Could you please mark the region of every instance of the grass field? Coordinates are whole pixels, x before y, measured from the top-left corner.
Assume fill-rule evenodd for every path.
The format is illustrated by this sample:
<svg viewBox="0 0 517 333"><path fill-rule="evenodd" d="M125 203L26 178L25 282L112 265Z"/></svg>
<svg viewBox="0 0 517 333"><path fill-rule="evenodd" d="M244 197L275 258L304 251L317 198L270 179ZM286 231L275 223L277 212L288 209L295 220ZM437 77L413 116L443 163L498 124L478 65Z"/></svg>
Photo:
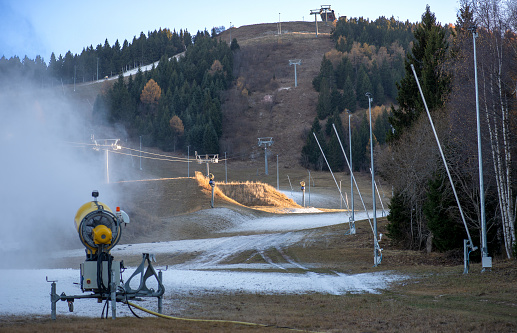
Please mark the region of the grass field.
<svg viewBox="0 0 517 333"><path fill-rule="evenodd" d="M369 237L368 226L363 223L358 227L358 235L348 238L343 237L341 225L314 230L312 238L326 240L289 248L288 255L300 262L319 263L315 271L366 272L390 270L410 277L379 294L349 294L336 296L326 294L270 295L241 293L211 294L184 296L176 298L177 308L165 308L164 313L168 315L211 320L243 321L271 326L267 327L205 321L197 322L156 318L119 318L115 320L92 318L71 318L61 317L53 323L48 316L26 317L3 317L0 322L0 332L95 332L99 331L120 332L277 332L287 331L286 327L304 331L340 332L344 331L363 332L387 331L392 332L509 332L517 331L517 266L514 261L495 259L493 271L481 273L480 264L472 264L470 274L462 275L463 266L447 255L434 253L429 255L400 250L384 244L384 260L380 266L373 268ZM275 259L274 249L268 255ZM380 222L380 229L385 228L385 222Z"/></svg>

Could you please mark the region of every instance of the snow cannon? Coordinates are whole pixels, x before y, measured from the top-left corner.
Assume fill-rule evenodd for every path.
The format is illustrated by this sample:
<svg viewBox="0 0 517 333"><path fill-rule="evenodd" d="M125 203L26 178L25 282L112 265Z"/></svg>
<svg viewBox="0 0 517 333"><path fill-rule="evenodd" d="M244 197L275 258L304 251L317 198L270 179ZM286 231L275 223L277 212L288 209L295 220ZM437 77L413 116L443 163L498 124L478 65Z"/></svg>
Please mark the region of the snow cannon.
<svg viewBox="0 0 517 333"><path fill-rule="evenodd" d="M117 207L115 213L105 204L97 200L99 192L94 190L92 193L94 200L83 205L79 208L74 219L81 243L86 247L87 258L92 259L98 256L100 252L108 253L119 241L121 234L121 227L122 223L129 223L129 219L128 215Z"/></svg>
<svg viewBox="0 0 517 333"><path fill-rule="evenodd" d="M58 294L56 288L56 281L46 279L51 283L51 319L56 320L57 305L58 301L67 301L70 313L74 308L74 300L79 299L95 299L99 302L106 301L102 316L111 301L112 319L116 319L116 303L121 302L129 305L129 300L140 300L144 297L153 297L158 298L158 313L162 313L162 299L165 289L162 283L162 271L157 272L150 261L156 261L153 253L143 253L141 263L125 283L121 274L126 270L122 260L117 260L110 254L110 250L119 242L121 235L121 225L129 223L129 216L117 206L115 213L105 204L97 200L100 192L92 191L93 201L86 203L79 208L74 219L79 237L86 250L86 260L80 264L80 285L82 293L91 292L90 294L68 295L64 293ZM152 285L157 286L156 288L148 288ZM109 314L106 310L106 319Z"/></svg>

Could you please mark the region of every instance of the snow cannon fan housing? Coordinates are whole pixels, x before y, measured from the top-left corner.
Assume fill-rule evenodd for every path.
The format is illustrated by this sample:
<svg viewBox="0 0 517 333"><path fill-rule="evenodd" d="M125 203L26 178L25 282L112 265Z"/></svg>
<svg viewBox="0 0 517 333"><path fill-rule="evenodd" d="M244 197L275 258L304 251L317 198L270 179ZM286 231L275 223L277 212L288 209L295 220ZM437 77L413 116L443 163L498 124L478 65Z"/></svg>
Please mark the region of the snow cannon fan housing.
<svg viewBox="0 0 517 333"><path fill-rule="evenodd" d="M86 248L88 255L96 255L100 252L109 252L119 241L121 234L121 227L122 223L129 223L129 216L118 207L115 214L108 206L101 202L97 201L98 191L93 191L92 194L94 200L83 205L79 208L74 219L79 236L81 241Z"/></svg>

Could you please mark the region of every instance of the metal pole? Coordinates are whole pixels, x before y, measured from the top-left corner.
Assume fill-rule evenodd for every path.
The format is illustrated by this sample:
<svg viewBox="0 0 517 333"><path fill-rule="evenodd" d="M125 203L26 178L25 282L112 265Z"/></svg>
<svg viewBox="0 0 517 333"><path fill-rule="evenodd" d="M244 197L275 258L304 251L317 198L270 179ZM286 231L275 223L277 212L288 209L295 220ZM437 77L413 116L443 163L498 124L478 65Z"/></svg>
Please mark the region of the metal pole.
<svg viewBox="0 0 517 333"><path fill-rule="evenodd" d="M289 175L287 175L288 180L290 185L291 191L291 197L293 197L293 190Z"/></svg>
<svg viewBox="0 0 517 333"><path fill-rule="evenodd" d="M351 217L352 221L355 221L354 210L354 204L353 185L353 181L352 162L352 150L351 131L351 114L349 114L349 138L350 158L350 170L351 190L351 208L352 212Z"/></svg>
<svg viewBox="0 0 517 333"><path fill-rule="evenodd" d="M369 92L365 94L368 98L369 104L369 111L370 139L371 161L372 183L372 189L373 211L373 223L375 239L374 240L374 267L378 266L378 256L377 229L376 208L375 185L374 163L373 152L373 136L372 125L371 104L372 98Z"/></svg>
<svg viewBox="0 0 517 333"><path fill-rule="evenodd" d="M319 142L315 133L313 131L313 135L323 156L329 170L332 176L338 190L340 194L341 200L344 201L344 197L343 196L340 188L329 164ZM345 202L347 209L349 209L348 204Z"/></svg>
<svg viewBox="0 0 517 333"><path fill-rule="evenodd" d="M476 39L478 36L476 29L478 28L474 26L470 28L473 34L474 65L475 77L475 85L476 107L477 133L478 155L479 174L480 198L481 227L482 237L481 245L482 263L483 271L485 267L491 267L491 263L489 266L485 261L488 256L487 243L485 209L484 185L483 176L482 151L481 143L480 120L478 87L477 70L476 45Z"/></svg>
<svg viewBox="0 0 517 333"><path fill-rule="evenodd" d="M282 13L279 13L279 35L281 35L281 25L280 14Z"/></svg>
<svg viewBox="0 0 517 333"><path fill-rule="evenodd" d="M187 162L188 168L188 177L190 177L190 170L189 172L190 166L190 162L189 153L189 149L190 145L187 146L188 150L188 164Z"/></svg>
<svg viewBox="0 0 517 333"><path fill-rule="evenodd" d="M465 239L464 240L464 270L463 274L468 274L469 268L469 249L468 251L469 245L469 240Z"/></svg>
<svg viewBox="0 0 517 333"><path fill-rule="evenodd" d="M342 180L340 180L339 185L339 190L341 193L342 189ZM342 209L342 204L343 200L341 198L340 200L340 209Z"/></svg>
<svg viewBox="0 0 517 333"><path fill-rule="evenodd" d="M163 312L163 295L162 295L158 297L158 313L162 314ZM162 283L163 281L162 277L163 275L162 271L160 269L158 273L159 282Z"/></svg>
<svg viewBox="0 0 517 333"><path fill-rule="evenodd" d="M112 281L110 285L111 293L112 311L112 319L116 319L116 292L115 275L115 271L112 270L110 274L111 274L111 281Z"/></svg>
<svg viewBox="0 0 517 333"><path fill-rule="evenodd" d="M56 289L56 283L54 280L51 284L51 318L52 320L56 320L56 304L59 299L57 296Z"/></svg>
<svg viewBox="0 0 517 333"><path fill-rule="evenodd" d="M227 183L227 156L225 151L225 183Z"/></svg>
<svg viewBox="0 0 517 333"><path fill-rule="evenodd" d="M142 170L142 136L140 136L140 170Z"/></svg>
<svg viewBox="0 0 517 333"><path fill-rule="evenodd" d="M380 192L376 183L375 181L375 187L378 198L379 196L380 205L381 203L382 212L382 216L384 216L385 211L384 207L380 193ZM370 171L371 172L372 172L371 168Z"/></svg>
<svg viewBox="0 0 517 333"><path fill-rule="evenodd" d="M296 64L294 64L295 74L295 87L297 87L297 68Z"/></svg>
<svg viewBox="0 0 517 333"><path fill-rule="evenodd" d="M311 184L311 177L310 170L308 170L309 176L309 195L308 197L309 201L308 199L309 206L311 205L310 200L310 196L311 190L310 192Z"/></svg>
<svg viewBox="0 0 517 333"><path fill-rule="evenodd" d="M214 208L214 193L215 183L214 185L213 180L210 180L210 184L212 188L211 195L211 208Z"/></svg>
<svg viewBox="0 0 517 333"><path fill-rule="evenodd" d="M110 182L109 177L109 150L110 149L106 148L106 176L107 184L111 183ZM107 146L107 143L106 144Z"/></svg>
<svg viewBox="0 0 517 333"><path fill-rule="evenodd" d="M362 196L356 180L354 176L352 174L352 178L354 182L355 186L356 189L362 204L364 210L367 216L368 221L370 225L372 232L373 233L373 228L368 211L367 210ZM333 128L341 148L344 157L350 170L352 170L351 165L349 162L348 157L347 157L342 143L334 123ZM353 221L351 224L351 230L353 224L353 230L355 230L355 224ZM377 239L377 235L373 234L374 238L376 241ZM355 234L355 231L352 233Z"/></svg>
<svg viewBox="0 0 517 333"><path fill-rule="evenodd" d="M268 175L268 171L267 156L267 144L265 144L265 175Z"/></svg>
<svg viewBox="0 0 517 333"><path fill-rule="evenodd" d="M318 28L317 19L317 15L315 15L315 19L316 31L316 38L318 35Z"/></svg>
<svg viewBox="0 0 517 333"><path fill-rule="evenodd" d="M279 191L279 173L278 164L279 166L278 161L278 153L276 156L277 172L277 191Z"/></svg>

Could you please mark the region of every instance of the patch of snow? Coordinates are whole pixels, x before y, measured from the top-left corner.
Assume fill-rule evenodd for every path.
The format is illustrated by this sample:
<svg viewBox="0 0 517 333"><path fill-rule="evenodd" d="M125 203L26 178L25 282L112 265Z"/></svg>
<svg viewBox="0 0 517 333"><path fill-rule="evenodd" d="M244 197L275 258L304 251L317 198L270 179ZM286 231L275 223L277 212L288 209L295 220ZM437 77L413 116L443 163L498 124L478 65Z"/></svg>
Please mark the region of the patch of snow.
<svg viewBox="0 0 517 333"><path fill-rule="evenodd" d="M281 209L279 210L283 213L286 213L301 214L312 213L320 213L324 212L319 209L312 207L307 207L305 208L289 208Z"/></svg>
<svg viewBox="0 0 517 333"><path fill-rule="evenodd" d="M400 280L407 277L386 272L368 273L350 275L341 273L327 274L308 272L300 274L294 273L248 272L214 271L179 269L173 268L163 272L163 283L165 288L164 305L170 303L172 298L182 294L201 296L211 293L223 293L240 292L266 294L283 294L318 293L339 295L350 293L378 293L389 286L389 283ZM64 292L68 295L82 295L79 285L75 284L79 282L79 269L49 269L47 270L6 270L0 271L0 283L2 287L2 296L0 300L0 315L49 315L51 310L50 293L50 283L46 282L46 278L57 280L57 294ZM67 315L96 317L101 315L104 304L99 304L95 299L80 299L75 301L75 312L69 314L66 302L60 301L56 304L58 316ZM118 302L117 307L117 316L133 316L126 307ZM145 308L156 309L157 300L152 298L139 303ZM126 279L132 271L127 269Z"/></svg>
<svg viewBox="0 0 517 333"><path fill-rule="evenodd" d="M156 68L160 62L158 61L155 62L147 65L136 67L128 71L122 73L122 77L127 77L131 75L133 76L136 75L139 69L143 72L150 71L153 67ZM102 79L81 84L79 85L89 85L94 84L105 81L109 81L118 79L119 75L116 75ZM174 59L179 62L179 59L185 55L185 52L180 52L182 53L177 54L172 57L169 58L169 60Z"/></svg>
<svg viewBox="0 0 517 333"><path fill-rule="evenodd" d="M338 224L349 223L349 215L347 212L337 213L324 213L320 212L316 214L303 214L281 215L273 217L261 218L247 220L233 227L224 230L224 232L245 232L260 231L275 232L301 230L329 226ZM364 212L355 212L355 221L367 219L367 214ZM368 213L371 219L373 215L371 210ZM380 211L378 210L377 212L380 217ZM305 212L303 209L299 212Z"/></svg>
<svg viewBox="0 0 517 333"><path fill-rule="evenodd" d="M263 234L151 243L118 245L111 251L115 258L122 256L134 256L141 257L141 253L155 253L158 258L162 255L194 254L193 258L183 263L171 266L163 274L163 283L165 287L164 306L176 307L175 300L182 295L193 295L201 297L209 293L231 293L235 292L273 294L285 294L318 293L338 295L350 293L377 293L388 287L390 283L407 277L387 272L364 273L351 275L337 272L325 273L318 273L311 271L311 264L299 264L285 253L284 249L294 244L306 241L309 233L306 229L345 223L348 219L348 214L338 213L297 214L252 219L254 218L223 208L197 212L210 218L227 220L234 226L223 230L227 232L270 232ZM57 280L57 294L64 292L68 295L82 295L79 285L80 273L78 269L0 269L0 282L2 293L0 300L0 315L50 315L50 284L45 279ZM57 315L88 316L95 317L101 314L104 304L99 304L95 299L80 299L75 301L75 312L69 314L66 302L59 301L57 305ZM58 259L77 258L84 257L84 248L54 252L52 257ZM235 256L246 251L251 253L249 259L237 264L227 264ZM140 304L148 309L156 310L157 300L153 298L144 300ZM117 307L117 316L132 316L127 307L119 303ZM276 251L284 259L277 263L266 254L271 250ZM263 257L264 263L247 263L257 255ZM123 275L127 280L136 267L129 267ZM366 213L356 213L356 219L366 218ZM303 270L303 273L291 273L289 269ZM262 270L257 273L250 270Z"/></svg>

